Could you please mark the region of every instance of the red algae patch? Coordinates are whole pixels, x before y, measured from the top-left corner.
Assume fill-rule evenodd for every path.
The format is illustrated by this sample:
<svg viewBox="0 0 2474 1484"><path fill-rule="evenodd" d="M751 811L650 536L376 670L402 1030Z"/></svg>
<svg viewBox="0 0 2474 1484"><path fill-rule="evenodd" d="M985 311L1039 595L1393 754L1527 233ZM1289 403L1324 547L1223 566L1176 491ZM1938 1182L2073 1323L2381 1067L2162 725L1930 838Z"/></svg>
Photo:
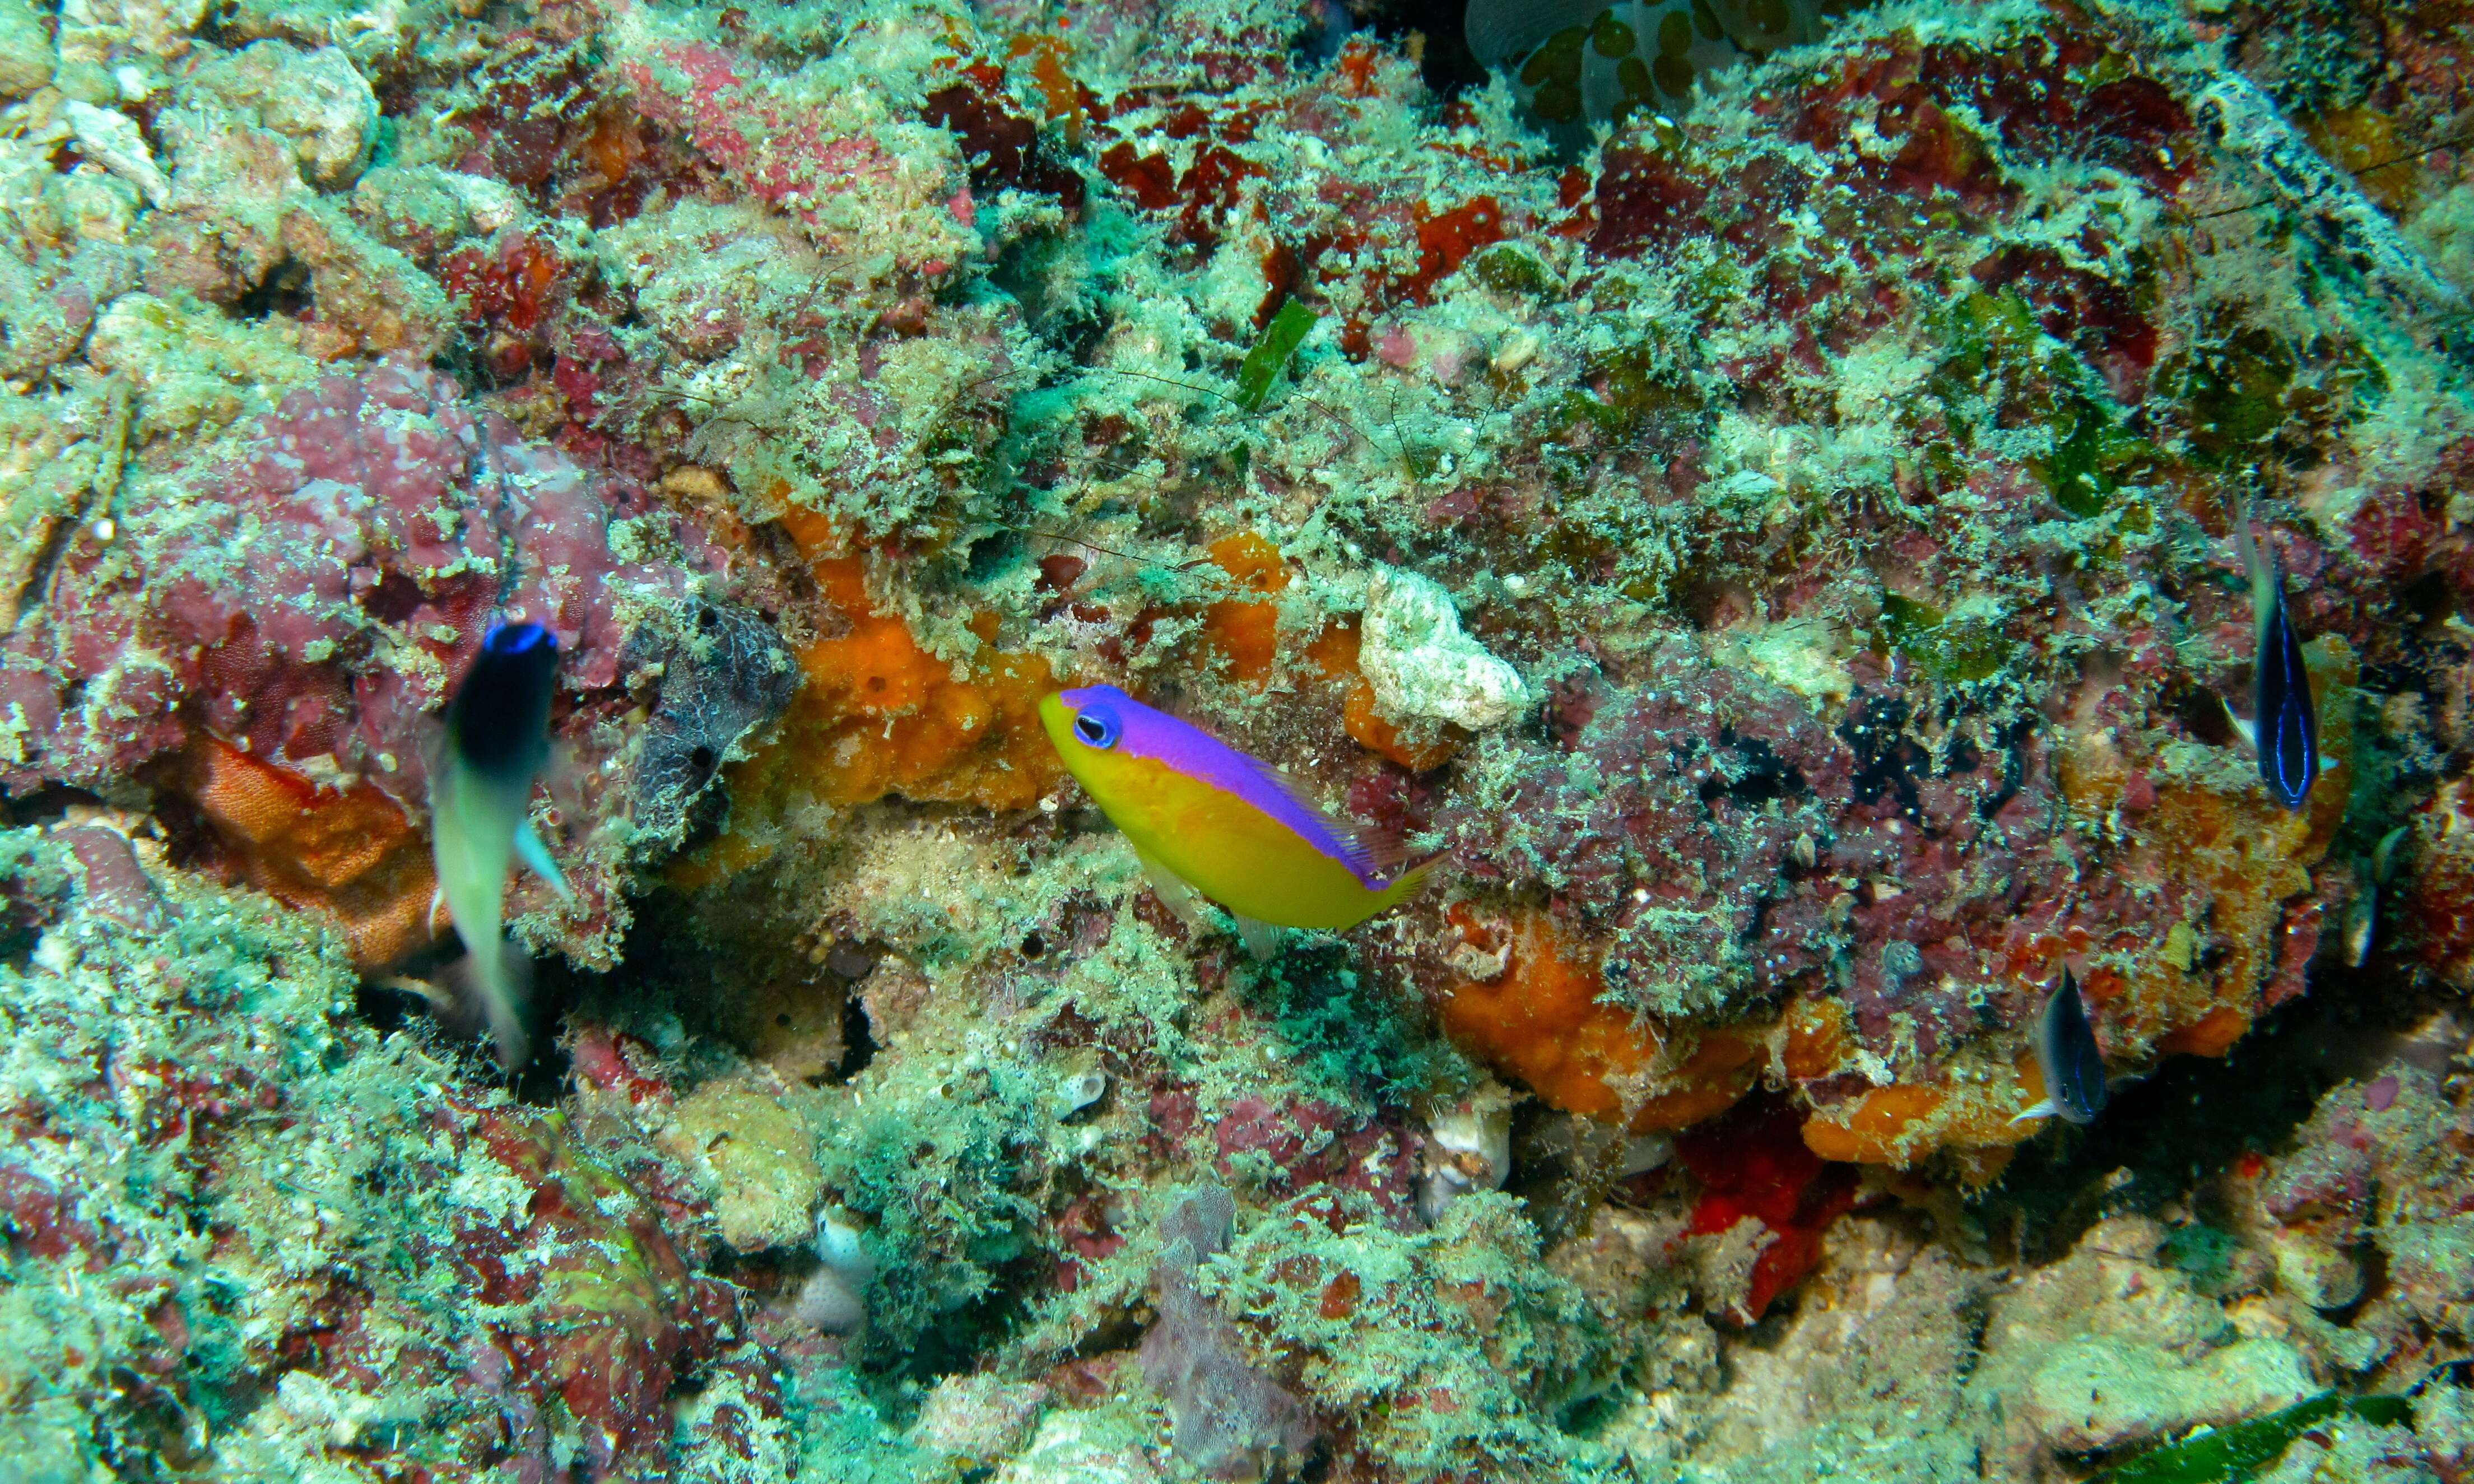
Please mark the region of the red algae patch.
<svg viewBox="0 0 2474 1484"><path fill-rule="evenodd" d="M1854 1207L1856 1200L1856 1175L1842 1164L1828 1163L1800 1137L1800 1122L1791 1107L1752 1104L1688 1131L1676 1141L1676 1158L1702 1182L1687 1227L1692 1235L1721 1235L1747 1219L1758 1222L1770 1237L1754 1263L1736 1318L1748 1323L1759 1319L1776 1297L1793 1288L1818 1262L1822 1236L1831 1222Z"/></svg>

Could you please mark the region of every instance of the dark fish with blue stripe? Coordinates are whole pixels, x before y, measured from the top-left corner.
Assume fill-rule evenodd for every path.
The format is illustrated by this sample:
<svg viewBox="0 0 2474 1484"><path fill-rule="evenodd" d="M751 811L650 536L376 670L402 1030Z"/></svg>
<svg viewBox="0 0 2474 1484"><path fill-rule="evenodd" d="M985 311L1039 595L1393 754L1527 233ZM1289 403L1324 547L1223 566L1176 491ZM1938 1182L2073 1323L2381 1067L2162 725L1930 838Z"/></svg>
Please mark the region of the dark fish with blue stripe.
<svg viewBox="0 0 2474 1484"><path fill-rule="evenodd" d="M2091 1124L2108 1099L2103 1059L2074 976L2065 965L2060 984L2050 996L2034 1033L2033 1047L2047 1091L2045 1100L2013 1118L2014 1123L2056 1115L2073 1124Z"/></svg>
<svg viewBox="0 0 2474 1484"><path fill-rule="evenodd" d="M502 931L507 868L518 857L570 902L574 896L528 818L532 787L550 759L548 722L558 657L555 638L538 622L499 620L488 629L476 659L446 706L445 738L431 771L433 853L440 894L470 954L468 979L493 1035L501 1064L513 1069L529 1054L522 1008L531 961Z"/></svg>
<svg viewBox="0 0 2474 1484"><path fill-rule="evenodd" d="M2301 811L2319 767L2316 710L2309 675L2285 602L2282 564L2263 554L2246 517L2238 531L2238 541L2252 586L2255 622L2254 704L2250 732L2262 778L2269 791L2289 811Z"/></svg>

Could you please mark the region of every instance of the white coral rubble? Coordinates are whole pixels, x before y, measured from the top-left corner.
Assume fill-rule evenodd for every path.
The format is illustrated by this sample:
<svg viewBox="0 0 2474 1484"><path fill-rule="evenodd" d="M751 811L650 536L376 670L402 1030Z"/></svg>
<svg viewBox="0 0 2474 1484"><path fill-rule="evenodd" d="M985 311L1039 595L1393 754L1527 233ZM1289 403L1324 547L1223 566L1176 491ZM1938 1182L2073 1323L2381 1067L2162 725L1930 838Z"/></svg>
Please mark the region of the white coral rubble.
<svg viewBox="0 0 2474 1484"><path fill-rule="evenodd" d="M1371 685L1378 713L1395 723L1444 722L1475 732L1501 726L1529 705L1529 693L1518 671L1464 633L1451 595L1429 578L1383 568L1368 585L1360 664L1365 676Z"/></svg>

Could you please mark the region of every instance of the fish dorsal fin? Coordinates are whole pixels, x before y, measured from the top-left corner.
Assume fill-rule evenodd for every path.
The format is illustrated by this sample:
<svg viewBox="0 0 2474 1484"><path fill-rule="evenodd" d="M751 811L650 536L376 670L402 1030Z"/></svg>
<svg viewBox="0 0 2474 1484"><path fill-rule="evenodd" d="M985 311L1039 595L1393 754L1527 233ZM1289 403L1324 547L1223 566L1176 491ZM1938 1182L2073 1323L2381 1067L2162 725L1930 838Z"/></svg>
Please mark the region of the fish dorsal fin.
<svg viewBox="0 0 2474 1484"><path fill-rule="evenodd" d="M1375 882L1385 879L1404 864L1411 855L1404 840L1395 832L1334 815L1305 794L1298 782L1260 760L1241 753L1261 778L1315 821L1344 852L1344 863L1363 878Z"/></svg>
<svg viewBox="0 0 2474 1484"><path fill-rule="evenodd" d="M1471 0L1465 16L1465 37L1472 52L1486 66L1519 61L1547 38L1564 30L1590 24L1600 12L1615 8L1604 0L1533 0L1529 3L1510 3L1506 0Z"/></svg>

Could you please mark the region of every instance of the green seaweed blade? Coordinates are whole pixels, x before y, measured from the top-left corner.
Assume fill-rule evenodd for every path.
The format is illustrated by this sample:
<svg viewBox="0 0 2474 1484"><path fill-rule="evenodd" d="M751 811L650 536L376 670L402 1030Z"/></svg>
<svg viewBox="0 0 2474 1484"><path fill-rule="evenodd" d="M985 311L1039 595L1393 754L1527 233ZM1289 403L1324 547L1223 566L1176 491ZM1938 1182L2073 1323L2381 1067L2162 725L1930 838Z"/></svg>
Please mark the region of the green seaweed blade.
<svg viewBox="0 0 2474 1484"><path fill-rule="evenodd" d="M1246 356L1239 370L1236 402L1248 412L1261 409L1273 383L1317 321L1318 315L1292 298L1284 302L1257 343Z"/></svg>
<svg viewBox="0 0 2474 1484"><path fill-rule="evenodd" d="M2098 1476L2094 1484L2242 1484L2254 1476L2254 1471L2279 1458L2294 1440L2316 1424L2344 1411L2377 1425L2397 1425L2411 1415L2404 1397L2377 1396L2346 1399L2330 1391L2262 1417L2176 1442L2146 1453Z"/></svg>

